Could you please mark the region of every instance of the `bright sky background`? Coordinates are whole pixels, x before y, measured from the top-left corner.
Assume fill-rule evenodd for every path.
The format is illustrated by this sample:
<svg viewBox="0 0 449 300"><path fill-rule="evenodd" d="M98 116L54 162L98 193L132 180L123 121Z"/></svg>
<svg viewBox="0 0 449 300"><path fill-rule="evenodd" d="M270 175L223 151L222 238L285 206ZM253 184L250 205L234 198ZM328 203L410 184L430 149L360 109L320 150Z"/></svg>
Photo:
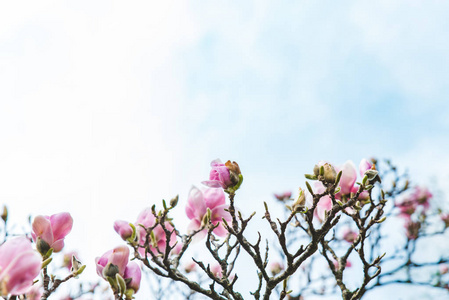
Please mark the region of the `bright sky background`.
<svg viewBox="0 0 449 300"><path fill-rule="evenodd" d="M348 1L332 2L288 1L283 3L258 0L217 2L197 1L6 1L0 4L0 203L7 204L15 221L24 224L29 214L51 214L69 210L74 218L73 232L66 240L67 247L78 250L94 272L93 259L121 242L111 226L116 219L134 220L143 208L180 194L178 217L183 225L187 220L182 213L191 184L199 185L208 176L210 160L217 158L236 160L240 165L246 180L237 200L242 211L263 210L262 201L271 201L272 192L297 189L316 162L323 159L339 164L351 159L357 163L364 157L390 158L425 184L436 178L440 188L448 187L449 170L449 3L441 1Z"/></svg>

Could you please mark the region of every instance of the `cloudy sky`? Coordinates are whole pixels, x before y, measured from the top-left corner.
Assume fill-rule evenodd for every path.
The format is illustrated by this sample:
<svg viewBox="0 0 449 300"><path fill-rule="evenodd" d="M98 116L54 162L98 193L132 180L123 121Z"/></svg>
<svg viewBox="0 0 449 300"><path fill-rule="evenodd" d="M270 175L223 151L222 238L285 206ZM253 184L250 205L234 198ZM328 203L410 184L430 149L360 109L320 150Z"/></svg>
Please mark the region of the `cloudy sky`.
<svg viewBox="0 0 449 300"><path fill-rule="evenodd" d="M273 191L296 190L316 162L323 159L339 164L351 159L357 163L363 157L391 158L420 182L428 183L435 178L442 189L449 178L449 3L441 1L344 1L340 3L299 1L275 2L258 0L217 2L195 1L7 1L0 5L0 203L6 203L16 223L25 223L28 215L47 214L70 210L75 220L73 231L66 244L89 260L121 242L111 227L115 219L134 220L142 208L180 194L179 223L187 222L182 211L189 189L207 177L210 161L215 158L237 160L246 178L239 199L242 210L262 210L262 201L270 200Z"/></svg>

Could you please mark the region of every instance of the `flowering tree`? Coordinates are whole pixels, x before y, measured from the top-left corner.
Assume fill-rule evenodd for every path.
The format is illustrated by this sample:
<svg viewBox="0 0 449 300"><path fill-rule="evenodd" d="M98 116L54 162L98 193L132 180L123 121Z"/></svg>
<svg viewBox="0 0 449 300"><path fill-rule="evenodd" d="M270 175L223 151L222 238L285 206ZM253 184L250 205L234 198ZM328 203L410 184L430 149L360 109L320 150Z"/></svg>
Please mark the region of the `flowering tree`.
<svg viewBox="0 0 449 300"><path fill-rule="evenodd" d="M410 187L407 175L399 173L392 163L362 160L358 171L350 160L341 166L322 161L315 165L313 173L304 175L308 179L293 200L290 191L274 195L285 210L282 216L272 214L267 203L261 204L264 208L263 218L272 232L251 232L249 225L256 217L255 213L247 215L237 208L237 193L243 182L243 176L237 163L229 161L224 164L215 159L204 188L193 187L183 205L190 222L186 229L180 227L170 215L180 202L177 196L159 208L154 205L142 211L134 223L122 220L115 221L113 228L126 243L106 252L95 260L97 274L110 288L109 296L103 295L104 299L134 299L141 286L142 269L158 280L158 287L154 297L158 299L205 299L244 299L249 291L253 299L304 299L311 295L323 296L340 294L343 299L361 299L368 291L392 284L422 285L437 288L448 289L448 257L434 254L423 260L419 253L425 243L443 237L449 224L449 216L442 205L438 206L428 188L418 186ZM62 299L55 293L59 286L77 278L86 267L71 253L66 258L67 275L61 279L51 273L49 267L54 264L52 255L63 250L65 237L72 230L73 220L68 212L49 216L35 216L31 233L19 237L9 238L6 225L8 217L6 208L1 218L5 223L5 239L0 248L0 295L5 299ZM240 278L236 266L243 259L254 268L255 286L246 285L244 290L237 288ZM64 299L78 299L99 293L96 283L85 288L82 284L76 295L69 295ZM209 255L193 256L190 249L199 246ZM391 237L392 228L399 228L403 231Z"/></svg>

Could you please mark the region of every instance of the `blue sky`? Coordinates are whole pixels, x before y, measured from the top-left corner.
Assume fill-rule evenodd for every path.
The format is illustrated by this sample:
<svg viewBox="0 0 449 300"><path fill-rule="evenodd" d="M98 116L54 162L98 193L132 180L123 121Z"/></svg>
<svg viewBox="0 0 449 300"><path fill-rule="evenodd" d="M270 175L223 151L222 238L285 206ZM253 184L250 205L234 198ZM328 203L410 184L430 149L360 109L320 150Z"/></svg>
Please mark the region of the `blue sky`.
<svg viewBox="0 0 449 300"><path fill-rule="evenodd" d="M184 201L192 184L198 185L208 174L210 160L218 158L238 160L246 177L241 193L241 208L262 210L262 200L270 200L272 191L295 190L304 183L303 174L309 172L316 162L323 159L340 164L349 159L357 162L364 157L391 158L422 182L436 178L440 187L445 189L449 175L449 73L449 4L441 1L379 1L310 2L230 1L225 3L207 2L165 2L53 1L30 2L26 4L12 2L0 4L0 158L0 203L7 203L19 222L25 222L27 214L50 214L69 209L75 217L74 235L67 243L81 244L89 260L121 242L112 230L112 222L118 218L133 220L144 207L179 193Z"/></svg>

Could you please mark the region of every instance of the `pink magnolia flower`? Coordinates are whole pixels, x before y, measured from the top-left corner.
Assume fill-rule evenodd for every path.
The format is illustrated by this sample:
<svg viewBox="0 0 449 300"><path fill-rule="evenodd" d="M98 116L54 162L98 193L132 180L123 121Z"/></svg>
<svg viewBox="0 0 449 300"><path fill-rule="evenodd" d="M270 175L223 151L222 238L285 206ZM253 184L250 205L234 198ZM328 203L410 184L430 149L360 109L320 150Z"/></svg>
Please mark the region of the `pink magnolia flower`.
<svg viewBox="0 0 449 300"><path fill-rule="evenodd" d="M32 226L32 239L36 242L39 252L44 255L52 247L54 252L60 252L64 246L64 239L67 234L72 230L73 220L70 214L66 212L49 216L43 216L39 215L35 217Z"/></svg>
<svg viewBox="0 0 449 300"><path fill-rule="evenodd" d="M359 186L355 184L357 178L357 174L355 166L352 161L348 161L341 166L337 168L337 173L342 171L342 174L339 185L341 189L340 192L336 194L336 198L341 200L345 197L351 197L357 193ZM370 166L369 162L363 159L359 166L359 170L360 174L364 174L367 170L371 168L372 164ZM358 198L360 200L369 200L369 193L366 191L362 191Z"/></svg>
<svg viewBox="0 0 449 300"><path fill-rule="evenodd" d="M139 245L141 246L138 251L143 256L145 256L146 230L140 226L142 225L146 228L150 228L155 227L151 230L153 234L149 236L150 239L154 238L156 240L149 240L149 248L152 253L164 252L166 248L166 241L167 239L164 230L160 224L156 225L156 219L151 210L152 209L148 207L140 213L134 225L136 228L136 232ZM132 236L133 231L128 221L118 220L114 222L114 229L121 237L125 241ZM170 237L170 246L173 247L177 242L175 233L173 232ZM182 244L179 244L173 249L171 254L177 254L181 250ZM169 222L165 222L165 227L172 232L173 228Z"/></svg>
<svg viewBox="0 0 449 300"><path fill-rule="evenodd" d="M449 266L446 264L440 264L439 269L439 273L442 275L446 274L446 272L447 274L449 270Z"/></svg>
<svg viewBox="0 0 449 300"><path fill-rule="evenodd" d="M5 296L9 294L16 295L24 294L29 291L33 284L34 279L39 275L41 269L42 259L38 253L32 249L31 242L25 237L18 237L9 240L0 246L0 295Z"/></svg>
<svg viewBox="0 0 449 300"><path fill-rule="evenodd" d="M412 199L408 198L407 198L395 204L399 209L400 211L399 216L408 219L410 219L412 214L416 211L417 207L417 202Z"/></svg>
<svg viewBox="0 0 449 300"><path fill-rule="evenodd" d="M449 214L447 213L441 213L440 216L441 220L444 222L445 226L445 228L448 228L449 226Z"/></svg>
<svg viewBox="0 0 449 300"><path fill-rule="evenodd" d="M417 186L416 186L413 193L412 192L412 197L417 203L419 205L423 206L424 209L428 209L430 207L430 203L429 201L433 196L431 192L429 191L427 187Z"/></svg>
<svg viewBox="0 0 449 300"><path fill-rule="evenodd" d="M69 271L72 267L72 258L73 256L78 257L78 256L77 252L73 251L69 251L71 252L64 253L63 257L63 261L62 266L67 268Z"/></svg>
<svg viewBox="0 0 449 300"><path fill-rule="evenodd" d="M291 198L292 194L292 193L288 191L286 192L278 194L276 192L274 195L277 200L282 201L287 200Z"/></svg>
<svg viewBox="0 0 449 300"><path fill-rule="evenodd" d="M201 182L206 186L214 188L220 188L226 189L235 186L239 181L238 175L241 174L238 164L235 162L228 161L224 164L218 159L211 161L212 170L210 172L209 180Z"/></svg>
<svg viewBox="0 0 449 300"><path fill-rule="evenodd" d="M40 283L37 283L33 284L29 291L26 294L26 299L29 300L40 300L43 293L42 285Z"/></svg>
<svg viewBox="0 0 449 300"><path fill-rule="evenodd" d="M122 220L118 220L114 222L114 230L119 234L122 239L126 241L129 237L131 237L133 233L133 229L132 228L129 224L130 223Z"/></svg>
<svg viewBox="0 0 449 300"><path fill-rule="evenodd" d="M406 230L406 235L409 240L414 240L418 238L420 227L421 229L421 224L420 222L416 222L409 220L404 224L404 226Z"/></svg>
<svg viewBox="0 0 449 300"><path fill-rule="evenodd" d="M334 260L333 262L335 269L339 269L340 266L338 261ZM350 268L351 266L352 268L352 263L348 260L347 259L345 266L346 267Z"/></svg>
<svg viewBox="0 0 449 300"><path fill-rule="evenodd" d="M314 216L321 222L323 222L325 218L325 215L326 211L330 211L332 208L332 201L330 197L331 196L326 195L326 196L321 197L318 203L314 212ZM314 192L318 194L320 194L324 192L325 191L325 187L323 186L321 182L317 181L314 186L315 190Z"/></svg>
<svg viewBox="0 0 449 300"><path fill-rule="evenodd" d="M353 243L357 238L358 237L358 233L348 227L344 229L343 234L343 240L344 240L349 243Z"/></svg>
<svg viewBox="0 0 449 300"><path fill-rule="evenodd" d="M222 267L217 263L213 263L211 267L210 266L210 270L213 274L215 276L218 278L222 278L223 274L222 273Z"/></svg>
<svg viewBox="0 0 449 300"><path fill-rule="evenodd" d="M141 271L139 265L134 261L129 262L129 248L126 246L120 246L108 251L101 256L95 259L96 267L96 271L99 276L106 280L108 276L109 277L115 278L116 274L119 274L125 281L130 280L127 283L127 289L133 289L136 293L140 287L141 275Z"/></svg>
<svg viewBox="0 0 449 300"><path fill-rule="evenodd" d="M184 269L186 273L190 273L196 270L197 266L197 265L192 259L190 262L185 264L184 267Z"/></svg>
<svg viewBox="0 0 449 300"><path fill-rule="evenodd" d="M277 261L276 261L269 264L269 269L272 275L275 276L284 270L284 265L281 263Z"/></svg>
<svg viewBox="0 0 449 300"><path fill-rule="evenodd" d="M364 177L365 172L371 169L372 169L373 163L369 161L366 159L362 159L359 165L359 171L362 178Z"/></svg>
<svg viewBox="0 0 449 300"><path fill-rule="evenodd" d="M203 191L193 186L190 191L186 208L186 212L187 216L191 221L188 227L188 231L194 231L201 228L204 216L207 214L207 209L211 210L211 221L213 225L220 223L217 228L214 229L213 233L219 236L223 236L227 234L227 232L222 223L223 218L228 222L232 221L229 213L224 210L230 206L226 204L226 198L222 189L218 189L210 188ZM196 235L197 239L205 236L207 232L206 228Z"/></svg>
<svg viewBox="0 0 449 300"><path fill-rule="evenodd" d="M139 225L140 224L147 228L151 228L156 224L156 220L150 208L145 208L139 215L135 224L139 243L140 246L144 246L146 241L146 230ZM150 249L153 253L157 253L158 251L163 252L165 251L167 238L163 228L159 223L152 231L155 240L150 241ZM170 246L173 247L177 242L176 238L176 234L173 232L170 236ZM173 229L172 225L168 222L165 222L165 226L168 230L172 231ZM139 253L143 256L145 256L145 248L139 248Z"/></svg>

